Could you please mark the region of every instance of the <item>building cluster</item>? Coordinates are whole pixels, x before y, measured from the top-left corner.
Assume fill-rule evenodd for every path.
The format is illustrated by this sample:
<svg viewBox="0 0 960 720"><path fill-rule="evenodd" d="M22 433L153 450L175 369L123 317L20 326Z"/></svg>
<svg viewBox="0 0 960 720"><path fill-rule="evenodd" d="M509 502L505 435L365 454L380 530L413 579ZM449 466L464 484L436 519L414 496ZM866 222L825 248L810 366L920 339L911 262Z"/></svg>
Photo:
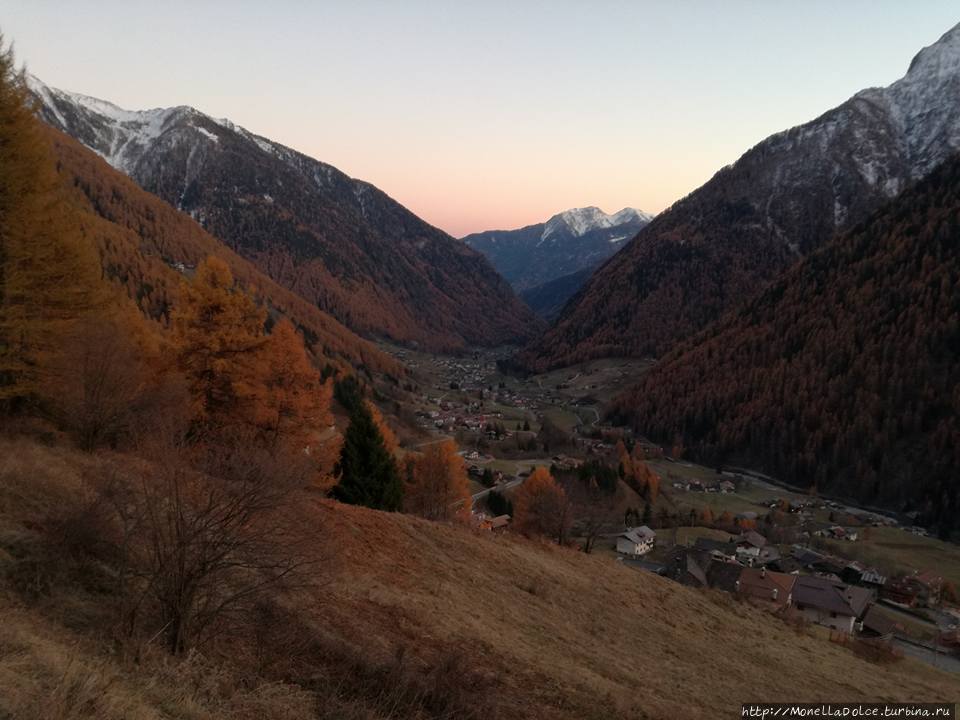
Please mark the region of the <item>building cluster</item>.
<svg viewBox="0 0 960 720"><path fill-rule="evenodd" d="M881 606L908 611L919 608L938 610L945 599L945 580L934 572L917 572L890 579L874 568L797 544L784 553L757 531L749 530L727 540L697 539L692 546L676 546L663 562L651 562L645 557L655 546L656 533L647 526L629 529L617 538L617 550L626 565L663 576L687 586L716 589L737 595L761 607L852 635L890 640L902 629ZM945 633L940 642L949 645L953 637L960 646L958 633Z"/></svg>

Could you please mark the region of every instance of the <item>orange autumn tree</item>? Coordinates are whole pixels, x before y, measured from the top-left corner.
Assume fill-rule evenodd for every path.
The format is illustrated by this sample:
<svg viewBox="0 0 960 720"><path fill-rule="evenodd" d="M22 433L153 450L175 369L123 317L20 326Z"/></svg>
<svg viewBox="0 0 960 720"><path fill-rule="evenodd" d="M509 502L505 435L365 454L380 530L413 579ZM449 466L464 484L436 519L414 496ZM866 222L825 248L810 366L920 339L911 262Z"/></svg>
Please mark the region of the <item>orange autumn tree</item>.
<svg viewBox="0 0 960 720"><path fill-rule="evenodd" d="M230 269L220 258L211 257L198 265L193 282L184 285L179 306L173 311L172 322L177 368L186 379L191 398L194 419L196 423L220 425L241 421L241 407L245 384L249 384L255 355L264 346L263 328L266 314L249 295L236 287Z"/></svg>
<svg viewBox="0 0 960 720"><path fill-rule="evenodd" d="M16 70L13 55L0 37L0 409L43 391L48 358L72 322L100 306L103 300L99 262L93 247L82 239L78 218L63 197L48 137L32 111L33 101L22 74Z"/></svg>
<svg viewBox="0 0 960 720"><path fill-rule="evenodd" d="M616 442L615 451L618 459L620 476L625 480L631 477L633 473L633 467L630 454L621 438Z"/></svg>
<svg viewBox="0 0 960 720"><path fill-rule="evenodd" d="M471 500L466 468L453 439L427 446L420 456L410 461L408 469L409 480L404 492L404 508L406 512L432 520L470 520Z"/></svg>
<svg viewBox="0 0 960 720"><path fill-rule="evenodd" d="M384 445L392 457L396 456L399 446L399 441L396 435L386 421L383 415L377 406L368 400L364 402L373 419L373 421L383 438Z"/></svg>
<svg viewBox="0 0 960 720"><path fill-rule="evenodd" d="M302 338L288 320L282 319L275 326L263 345L252 357L253 372L239 381L238 393L250 401L252 421L264 441L271 446L283 445L297 449L307 448L316 437L332 423L330 409L333 387L331 382L323 382L307 355Z"/></svg>
<svg viewBox="0 0 960 720"><path fill-rule="evenodd" d="M512 527L528 536L539 535L555 539L560 545L565 544L571 520L571 508L565 492L556 482L546 467L537 467L515 493L513 500L514 513Z"/></svg>

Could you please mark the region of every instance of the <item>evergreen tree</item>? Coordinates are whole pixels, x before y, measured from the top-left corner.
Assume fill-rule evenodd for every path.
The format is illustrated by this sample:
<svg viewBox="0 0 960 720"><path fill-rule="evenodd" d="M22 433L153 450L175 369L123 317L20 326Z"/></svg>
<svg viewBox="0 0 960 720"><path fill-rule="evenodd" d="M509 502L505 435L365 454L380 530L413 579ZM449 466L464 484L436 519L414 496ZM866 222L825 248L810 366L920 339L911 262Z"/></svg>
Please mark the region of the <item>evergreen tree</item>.
<svg viewBox="0 0 960 720"><path fill-rule="evenodd" d="M492 472L490 468L486 468L483 470L481 482L485 487L492 487L494 484L494 477Z"/></svg>
<svg viewBox="0 0 960 720"><path fill-rule="evenodd" d="M498 491L491 491L487 496L487 506L490 513L494 517L502 515L513 515L513 507L511 501Z"/></svg>
<svg viewBox="0 0 960 720"><path fill-rule="evenodd" d="M353 409L336 470L340 477L339 483L333 490L333 497L342 502L395 512L401 508L403 496L402 480L392 456L386 446L383 437L367 407L361 402Z"/></svg>
<svg viewBox="0 0 960 720"><path fill-rule="evenodd" d="M363 403L363 390L357 379L352 375L336 381L334 389L334 398L348 414L352 415Z"/></svg>

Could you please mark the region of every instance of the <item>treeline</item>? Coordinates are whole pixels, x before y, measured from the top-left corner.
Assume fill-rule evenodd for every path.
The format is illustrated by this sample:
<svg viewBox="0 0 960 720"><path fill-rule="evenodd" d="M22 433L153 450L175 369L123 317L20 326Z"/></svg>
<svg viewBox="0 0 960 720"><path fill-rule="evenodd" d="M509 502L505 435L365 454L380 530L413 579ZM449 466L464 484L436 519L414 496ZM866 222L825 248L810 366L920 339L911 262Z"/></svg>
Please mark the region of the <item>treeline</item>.
<svg viewBox="0 0 960 720"><path fill-rule="evenodd" d="M867 220L803 261L737 312L675 350L611 406L611 415L662 443L678 437L701 461L747 463L800 487L833 493L920 514L918 520L948 534L960 527L960 486L956 483L960 459L960 162L954 159Z"/></svg>

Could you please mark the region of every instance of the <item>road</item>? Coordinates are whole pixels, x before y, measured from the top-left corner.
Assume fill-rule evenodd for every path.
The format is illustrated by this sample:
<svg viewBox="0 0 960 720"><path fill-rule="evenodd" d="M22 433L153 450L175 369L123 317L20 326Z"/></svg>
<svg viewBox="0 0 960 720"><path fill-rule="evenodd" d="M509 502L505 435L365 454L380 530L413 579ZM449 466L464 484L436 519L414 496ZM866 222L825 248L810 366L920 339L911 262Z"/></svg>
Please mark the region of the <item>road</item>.
<svg viewBox="0 0 960 720"><path fill-rule="evenodd" d="M517 478L493 487L485 489L472 495L472 499L474 503L479 500L487 496L491 491L495 490L501 493L512 488L522 484L525 478Z"/></svg>
<svg viewBox="0 0 960 720"><path fill-rule="evenodd" d="M960 673L960 659L954 656L945 654L945 650L934 654L930 649L897 638L893 641L896 648L900 650L908 657L912 657L932 666L954 673Z"/></svg>

